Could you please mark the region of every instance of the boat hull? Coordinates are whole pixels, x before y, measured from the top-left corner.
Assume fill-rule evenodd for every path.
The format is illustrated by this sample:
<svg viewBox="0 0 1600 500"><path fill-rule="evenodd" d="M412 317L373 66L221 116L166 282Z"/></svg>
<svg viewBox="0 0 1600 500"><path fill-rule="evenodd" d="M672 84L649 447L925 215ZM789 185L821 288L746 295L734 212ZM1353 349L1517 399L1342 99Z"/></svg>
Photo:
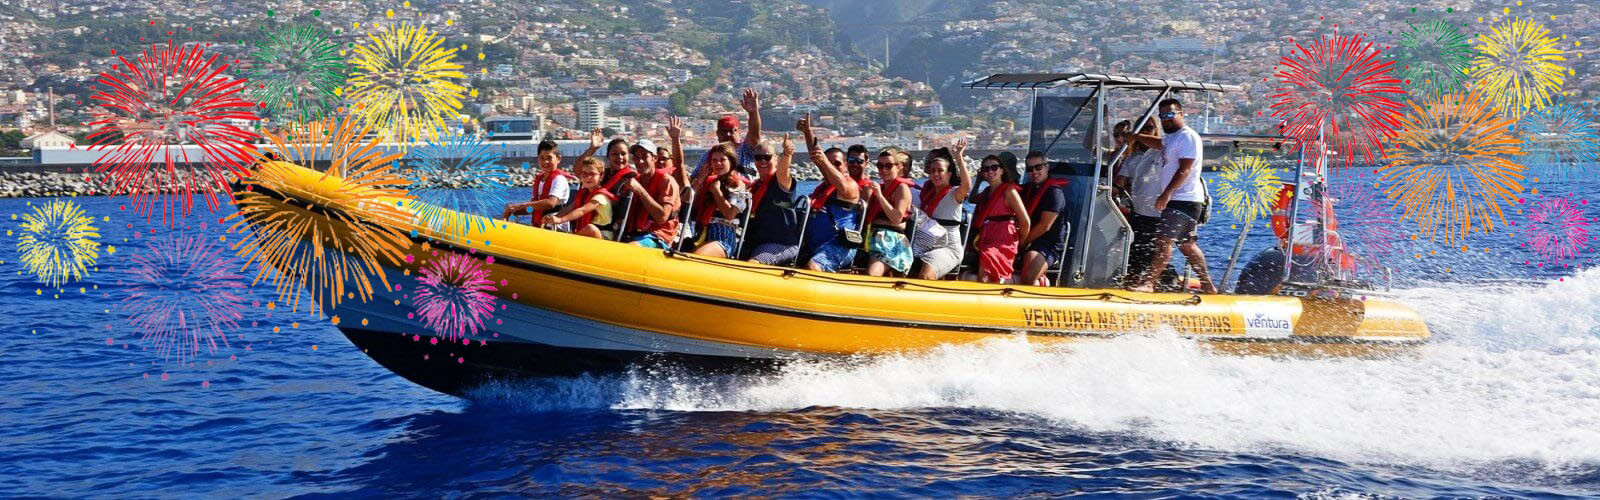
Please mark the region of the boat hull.
<svg viewBox="0 0 1600 500"><path fill-rule="evenodd" d="M363 217L358 206L348 219L394 227L411 238L401 260L383 263L385 281L367 300L344 300L332 313L351 340L383 365L423 385L451 393L492 379L614 372L643 364L681 365L710 371L772 366L794 359L830 359L926 351L942 346L1018 336L1043 345L1110 339L1129 334L1176 334L1225 353L1279 356L1386 356L1412 348L1428 338L1428 328L1410 307L1373 297L1299 297L1169 294L882 278L802 271L649 249L497 221L464 234L411 221ZM429 261L450 254L466 254L481 259L495 285L496 310L483 329L463 339L437 336L414 317L416 276ZM346 190L317 172L304 171L301 179L273 189L287 199L315 195L321 202ZM388 200L393 203L415 214L415 201ZM337 220L330 231L341 234Z"/></svg>

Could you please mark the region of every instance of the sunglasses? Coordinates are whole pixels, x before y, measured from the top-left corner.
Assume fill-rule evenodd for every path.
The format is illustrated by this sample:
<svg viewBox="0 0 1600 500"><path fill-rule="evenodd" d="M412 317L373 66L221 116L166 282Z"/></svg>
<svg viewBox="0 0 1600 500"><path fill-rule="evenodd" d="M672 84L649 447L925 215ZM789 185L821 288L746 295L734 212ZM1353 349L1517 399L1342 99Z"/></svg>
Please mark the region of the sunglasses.
<svg viewBox="0 0 1600 500"><path fill-rule="evenodd" d="M895 166L893 163L885 162L880 162L876 164L877 168L882 169L892 168Z"/></svg>
<svg viewBox="0 0 1600 500"><path fill-rule="evenodd" d="M1001 169L1001 166L996 164L991 164L989 165L983 165L980 170L984 171L988 171L997 170Z"/></svg>
<svg viewBox="0 0 1600 500"><path fill-rule="evenodd" d="M768 161L772 160L774 156L770 154L754 154L752 156L755 161Z"/></svg>
<svg viewBox="0 0 1600 500"><path fill-rule="evenodd" d="M849 158L846 163L853 164L862 164L866 163L866 159L856 158Z"/></svg>
<svg viewBox="0 0 1600 500"><path fill-rule="evenodd" d="M1169 120L1174 118L1178 116L1179 112L1173 111L1171 112L1167 112L1159 114L1159 118L1165 120Z"/></svg>
<svg viewBox="0 0 1600 500"><path fill-rule="evenodd" d="M1031 165L1026 168L1031 171L1038 170L1043 170L1047 168L1047 164L1039 163L1041 164Z"/></svg>

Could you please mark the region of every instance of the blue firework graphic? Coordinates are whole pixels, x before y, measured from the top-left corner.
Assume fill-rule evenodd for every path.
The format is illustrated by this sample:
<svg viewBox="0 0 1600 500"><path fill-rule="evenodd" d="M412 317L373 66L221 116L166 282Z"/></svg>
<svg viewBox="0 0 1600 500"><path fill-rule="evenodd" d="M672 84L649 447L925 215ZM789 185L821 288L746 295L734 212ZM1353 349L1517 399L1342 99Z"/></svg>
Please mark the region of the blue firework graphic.
<svg viewBox="0 0 1600 500"><path fill-rule="evenodd" d="M413 151L407 178L412 182L410 192L419 203L412 205L420 221L432 230L464 237L473 229L484 231L492 221L490 217L505 205L505 189L512 183L507 168L498 163L502 156L477 136L460 133L444 134Z"/></svg>
<svg viewBox="0 0 1600 500"><path fill-rule="evenodd" d="M1525 164L1538 176L1549 179L1562 180L1579 177L1586 172L1589 165L1600 161L1600 129L1585 111L1568 103L1558 103L1537 112L1527 114L1519 123L1519 131L1524 139Z"/></svg>

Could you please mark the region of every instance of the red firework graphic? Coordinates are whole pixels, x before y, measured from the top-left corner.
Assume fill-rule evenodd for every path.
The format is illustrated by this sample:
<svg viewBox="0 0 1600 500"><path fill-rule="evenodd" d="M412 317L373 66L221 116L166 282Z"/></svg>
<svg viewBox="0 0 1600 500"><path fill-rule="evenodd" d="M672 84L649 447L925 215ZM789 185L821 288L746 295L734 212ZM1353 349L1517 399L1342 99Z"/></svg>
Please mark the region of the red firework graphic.
<svg viewBox="0 0 1600 500"><path fill-rule="evenodd" d="M1402 81L1390 73L1393 62L1381 56L1382 51L1359 35L1347 36L1336 31L1331 35L1324 35L1309 43L1296 43L1291 55L1282 58L1275 76L1279 85L1272 96L1272 117L1282 118L1283 135L1304 144L1323 142L1339 155L1341 166L1350 166L1357 150L1369 164L1382 153L1380 140L1392 134L1401 121L1405 93L1401 86Z"/></svg>
<svg viewBox="0 0 1600 500"><path fill-rule="evenodd" d="M149 216L159 204L168 225L191 212L194 194L202 194L212 212L218 208L217 192L228 193L229 174L239 175L253 162L254 143L259 136L248 128L258 119L253 104L242 98L246 80L224 76L229 65L197 44L176 46L171 43L152 46L133 60L118 55L119 63L97 77L97 88L91 99L99 102L90 121L92 149L105 151L93 164L96 172L108 175L115 195L130 194L139 213Z"/></svg>

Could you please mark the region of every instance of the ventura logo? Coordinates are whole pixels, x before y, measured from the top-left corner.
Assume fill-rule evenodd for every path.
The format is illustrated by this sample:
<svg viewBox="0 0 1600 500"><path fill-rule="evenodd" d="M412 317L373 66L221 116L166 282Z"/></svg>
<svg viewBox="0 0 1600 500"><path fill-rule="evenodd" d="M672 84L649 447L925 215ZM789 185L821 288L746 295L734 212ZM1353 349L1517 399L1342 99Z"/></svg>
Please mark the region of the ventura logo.
<svg viewBox="0 0 1600 500"><path fill-rule="evenodd" d="M1255 315L1245 318L1245 327L1254 329L1290 330L1292 327L1290 321L1283 319L1269 317L1263 313L1256 313Z"/></svg>

